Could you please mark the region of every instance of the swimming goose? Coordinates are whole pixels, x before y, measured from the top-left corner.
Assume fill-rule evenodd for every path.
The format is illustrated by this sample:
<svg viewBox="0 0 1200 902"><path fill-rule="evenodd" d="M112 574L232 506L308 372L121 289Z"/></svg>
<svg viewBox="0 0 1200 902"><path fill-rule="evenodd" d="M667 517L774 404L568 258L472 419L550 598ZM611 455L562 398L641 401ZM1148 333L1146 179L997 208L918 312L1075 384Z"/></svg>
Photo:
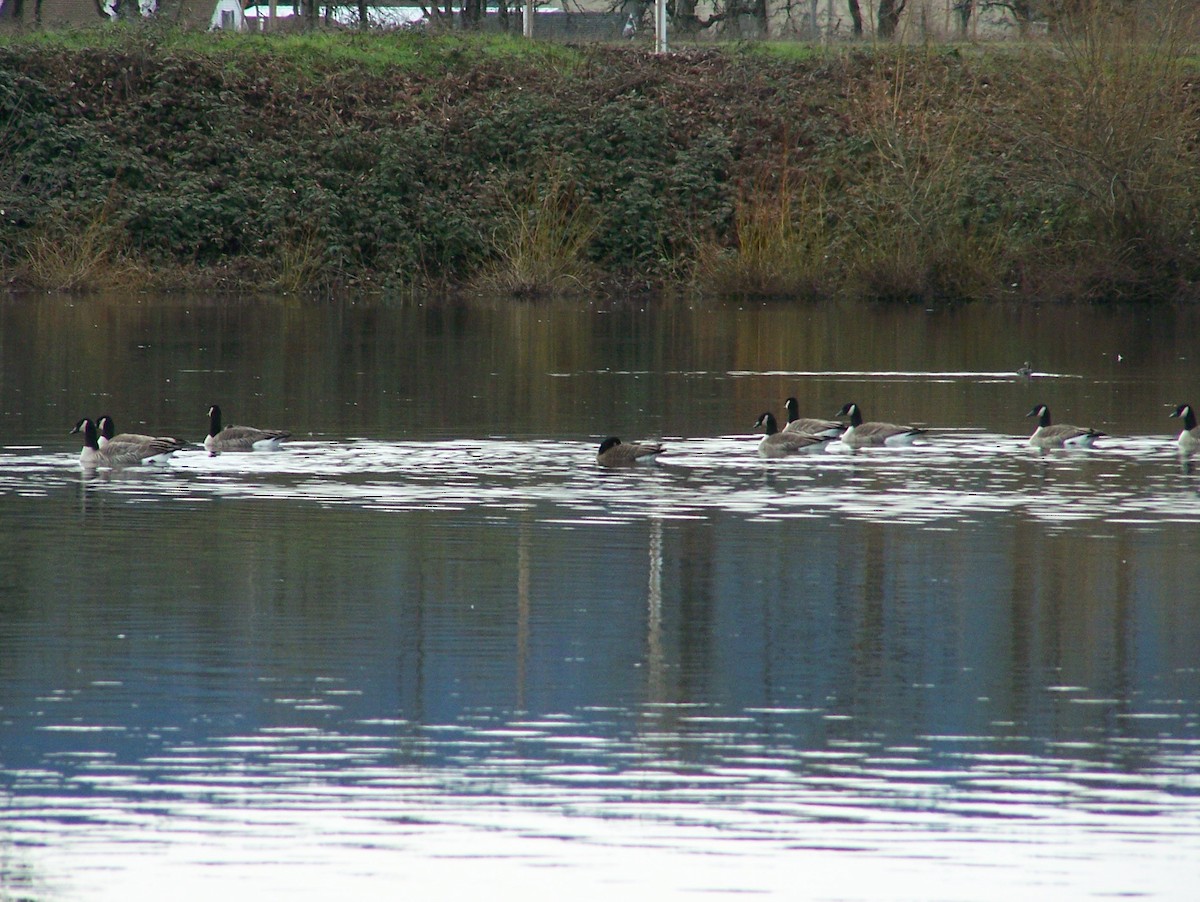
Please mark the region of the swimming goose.
<svg viewBox="0 0 1200 902"><path fill-rule="evenodd" d="M778 431L777 422L773 414L765 411L754 424L755 429L762 428L765 434L758 446L759 455L766 458L777 458L795 454L822 451L831 439L829 435L816 435L799 432Z"/></svg>
<svg viewBox="0 0 1200 902"><path fill-rule="evenodd" d="M784 402L788 417L788 422L782 431L786 433L802 433L821 436L826 435L832 438L839 438L846 428L844 425L836 421L800 417L798 403L795 397L790 397Z"/></svg>
<svg viewBox="0 0 1200 902"><path fill-rule="evenodd" d="M883 422L864 422L861 411L856 403L850 402L843 406L837 417L849 417L850 425L841 436L841 442L853 448L875 446L902 446L912 444L917 436L922 434L926 431L918 427L901 425Z"/></svg>
<svg viewBox="0 0 1200 902"><path fill-rule="evenodd" d="M1044 404L1038 404L1025 416L1038 418L1038 426L1029 439L1029 445L1042 449L1064 448L1091 448L1096 439L1106 434L1090 428L1083 428L1070 425L1052 425L1050 409Z"/></svg>
<svg viewBox="0 0 1200 902"><path fill-rule="evenodd" d="M84 437L84 446L80 455L80 462L85 468L108 467L120 467L143 464L166 463L177 446L168 440L152 439L148 442L129 442L109 441L103 449L99 447L97 427L90 419L85 418L80 420L71 431L71 434L82 433Z"/></svg>
<svg viewBox="0 0 1200 902"><path fill-rule="evenodd" d="M663 445L656 443L622 443L618 437L610 436L603 441L599 447L597 454L597 464L601 466L616 466L631 465L645 458L650 458L663 452Z"/></svg>
<svg viewBox="0 0 1200 902"><path fill-rule="evenodd" d="M222 417L220 407L214 404L209 410L210 423L209 432L204 441L204 446L210 453L227 452L279 451L282 442L290 437L292 433L281 430L268 430L245 426L233 425L225 426L222 430Z"/></svg>
<svg viewBox="0 0 1200 902"><path fill-rule="evenodd" d="M1029 361L1025 361L1023 365L1016 370L1017 375L1026 378L1032 377L1034 373L1034 369Z"/></svg>
<svg viewBox="0 0 1200 902"><path fill-rule="evenodd" d="M115 434L115 423L110 415L101 415L96 422L98 434L98 445L102 450L110 442L136 443L141 444L159 441L168 442L176 446L175 451L186 447L187 443L170 436L154 436L132 433L123 433Z"/></svg>
<svg viewBox="0 0 1200 902"><path fill-rule="evenodd" d="M1200 431L1197 427L1197 421L1195 413L1189 404L1179 404L1174 412L1170 413L1169 417L1182 418L1184 427L1177 439L1180 452L1187 455L1194 454L1200 445Z"/></svg>

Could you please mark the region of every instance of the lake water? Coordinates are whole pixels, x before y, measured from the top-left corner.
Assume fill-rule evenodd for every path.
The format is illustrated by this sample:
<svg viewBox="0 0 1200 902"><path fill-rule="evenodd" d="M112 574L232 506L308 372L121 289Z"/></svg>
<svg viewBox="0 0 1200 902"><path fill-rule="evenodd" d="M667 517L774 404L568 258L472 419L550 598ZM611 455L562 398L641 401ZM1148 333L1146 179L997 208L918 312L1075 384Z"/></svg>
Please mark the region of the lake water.
<svg viewBox="0 0 1200 902"><path fill-rule="evenodd" d="M1199 311L1168 308L780 306L305 303L272 300L32 298L0 304L0 900L466 898L799 898L828 900L1195 899L1200 855L1200 485L1172 450L1174 404L1200 400ZM72 424L109 412L119 428L202 440L212 402L232 421L292 429L296 439L277 455L178 453L168 467L83 472ZM926 440L913 448L760 460L750 424L792 394L807 415L828 417L852 399L872 418L928 425ZM1064 420L1108 432L1092 452L1036 454L1026 443L1038 401ZM649 467L600 470L594 449L606 434L665 440L669 451Z"/></svg>

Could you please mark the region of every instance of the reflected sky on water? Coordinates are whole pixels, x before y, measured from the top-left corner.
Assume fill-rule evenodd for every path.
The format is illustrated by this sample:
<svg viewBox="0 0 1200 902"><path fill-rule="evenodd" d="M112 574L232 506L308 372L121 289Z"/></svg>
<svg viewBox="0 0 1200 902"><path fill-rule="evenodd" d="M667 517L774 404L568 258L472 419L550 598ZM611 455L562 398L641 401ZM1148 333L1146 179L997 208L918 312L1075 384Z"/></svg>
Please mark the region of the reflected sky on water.
<svg viewBox="0 0 1200 902"><path fill-rule="evenodd" d="M193 896L328 898L446 897L486 886L496 895L859 899L1190 898L1200 857L1200 580L1197 483L1172 450L1170 410L1200 383L1189 343L1198 314L1177 309L811 307L336 304L190 299L32 300L0 303L0 849L0 898L148 900L177 885ZM208 404L220 402L229 420L292 429L297 439L281 454L212 456L188 449L165 467L81 472L74 421L109 412L121 428L202 440ZM873 418L926 424L929 436L916 447L762 461L750 424L794 394L807 415L827 417L853 399ZM1040 455L1027 447L1028 409L1044 401L1064 420L1109 432L1093 452ZM608 472L593 463L604 435L665 440L669 451L652 465Z"/></svg>

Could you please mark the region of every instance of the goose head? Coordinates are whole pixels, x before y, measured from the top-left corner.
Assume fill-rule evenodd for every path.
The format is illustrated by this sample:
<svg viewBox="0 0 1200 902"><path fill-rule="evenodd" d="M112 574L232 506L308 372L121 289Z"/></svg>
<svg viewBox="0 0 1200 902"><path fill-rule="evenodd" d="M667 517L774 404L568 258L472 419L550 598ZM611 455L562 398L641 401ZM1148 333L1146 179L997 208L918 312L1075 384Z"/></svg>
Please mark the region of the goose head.
<svg viewBox="0 0 1200 902"><path fill-rule="evenodd" d="M757 429L762 428L766 435L770 435L775 434L778 430L777 422L773 414L769 412L763 412L755 423L753 428Z"/></svg>
<svg viewBox="0 0 1200 902"><path fill-rule="evenodd" d="M88 418L83 418L76 423L69 434L83 434L85 447L98 451L98 436L95 424Z"/></svg>
<svg viewBox="0 0 1200 902"><path fill-rule="evenodd" d="M846 403L836 416L839 417L849 417L852 427L856 427L862 424L863 420L860 408L855 402Z"/></svg>
<svg viewBox="0 0 1200 902"><path fill-rule="evenodd" d="M1179 418L1184 421L1184 428L1189 431L1195 428L1197 423L1195 413L1189 404L1184 403L1179 405L1168 417Z"/></svg>
<svg viewBox="0 0 1200 902"><path fill-rule="evenodd" d="M1046 404L1038 404L1027 413L1025 417L1037 417L1039 427L1047 427L1051 425L1051 417L1050 410Z"/></svg>

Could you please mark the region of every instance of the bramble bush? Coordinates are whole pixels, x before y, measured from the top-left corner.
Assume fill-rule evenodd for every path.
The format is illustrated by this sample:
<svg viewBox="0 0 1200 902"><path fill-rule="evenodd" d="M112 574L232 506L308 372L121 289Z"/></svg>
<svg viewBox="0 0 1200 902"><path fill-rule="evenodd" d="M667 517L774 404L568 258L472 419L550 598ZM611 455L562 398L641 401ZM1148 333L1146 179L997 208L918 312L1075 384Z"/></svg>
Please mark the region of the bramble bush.
<svg viewBox="0 0 1200 902"><path fill-rule="evenodd" d="M407 35L214 36L118 29L98 37L8 36L0 44L0 265L9 286L85 289L136 278L160 287L206 285L301 292L349 287L489 287L519 293L666 288L767 297L865 296L915 301L1023 294L1033 297L1191 297L1200 278L1200 171L1189 165L1196 112L1178 42L1108 26L1069 32L1077 45L996 48L860 47L793 53L785 46L688 49L660 57L632 47L559 47L483 37Z"/></svg>

